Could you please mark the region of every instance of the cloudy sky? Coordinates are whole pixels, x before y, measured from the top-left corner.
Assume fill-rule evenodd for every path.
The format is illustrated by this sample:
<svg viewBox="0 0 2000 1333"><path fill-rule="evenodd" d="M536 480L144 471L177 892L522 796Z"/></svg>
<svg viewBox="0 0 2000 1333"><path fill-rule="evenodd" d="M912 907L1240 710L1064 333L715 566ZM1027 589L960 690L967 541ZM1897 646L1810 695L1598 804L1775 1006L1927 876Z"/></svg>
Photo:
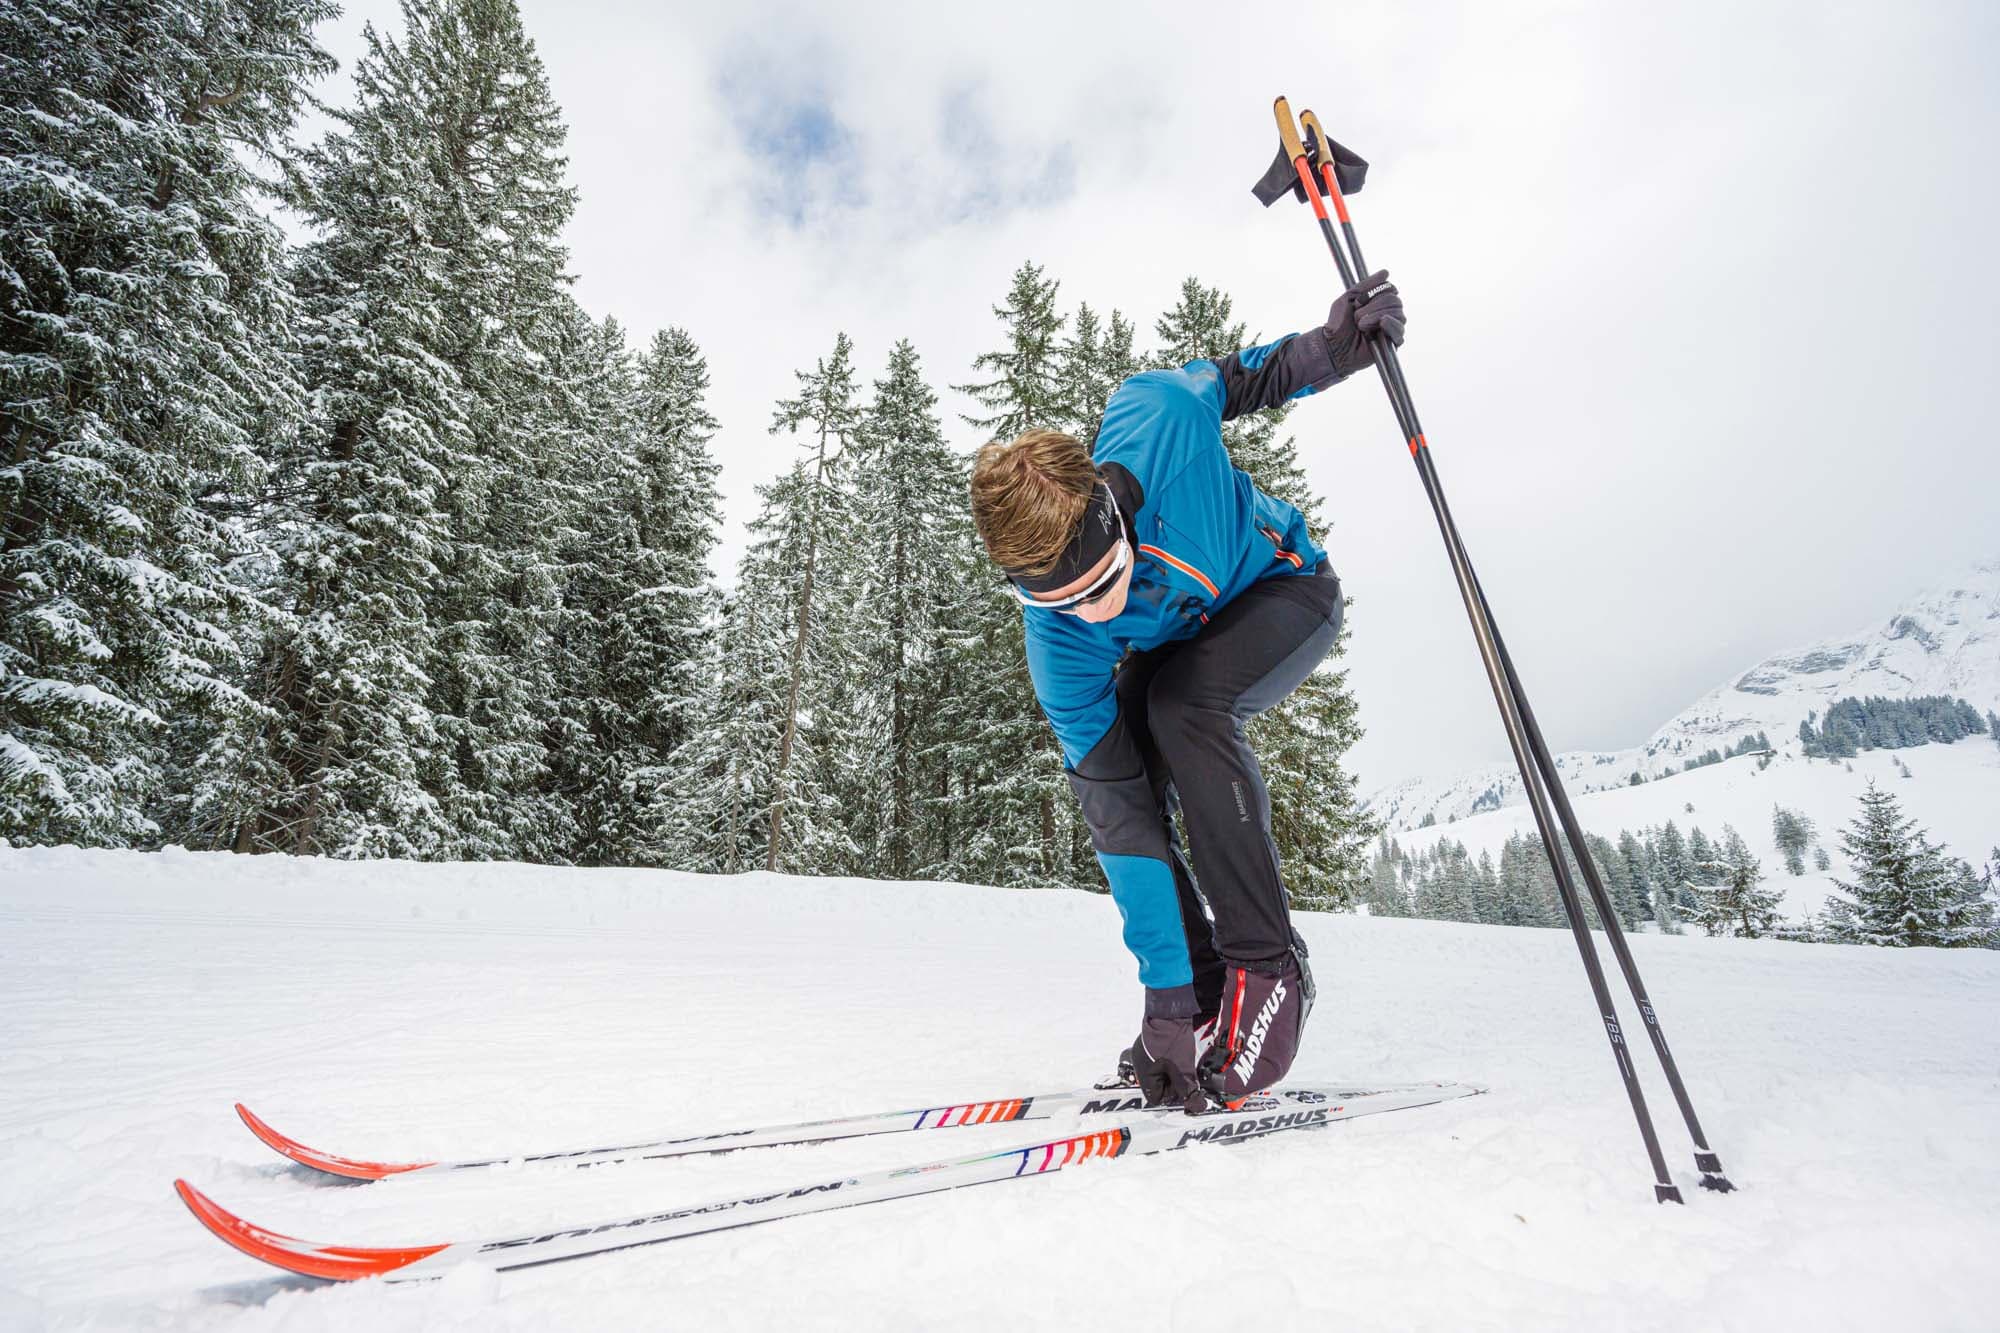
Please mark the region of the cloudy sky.
<svg viewBox="0 0 2000 1333"><path fill-rule="evenodd" d="M1025 258L1062 280L1062 298L1152 321L1189 274L1231 293L1253 333L1269 337L1322 321L1336 275L1304 208L1259 209L1246 188L1276 151L1271 98L1284 93L1375 164L1355 215L1370 261L1393 271L1413 314L1404 361L1456 518L1554 747L1630 746L1694 698L1765 655L1884 617L1904 595L2000 549L1993 142L2000 133L2000 9L1981 3L1312 3L1233 9L1220 5L522 2L565 115L580 206L569 235L580 300L645 339L671 323L691 330L710 357L733 565L757 485L789 462L791 444L767 434L772 403L845 329L872 377L899 336L916 343L963 446L978 442L950 390L997 333L990 309ZM1368 734L1351 758L1364 786L1506 758L1507 750L1433 520L1378 384L1360 376L1294 414L1299 450L1335 524L1325 540L1354 602L1349 665ZM395 29L395 4L365 0L324 33L327 46L351 65L365 20ZM345 71L322 90L344 100Z"/></svg>

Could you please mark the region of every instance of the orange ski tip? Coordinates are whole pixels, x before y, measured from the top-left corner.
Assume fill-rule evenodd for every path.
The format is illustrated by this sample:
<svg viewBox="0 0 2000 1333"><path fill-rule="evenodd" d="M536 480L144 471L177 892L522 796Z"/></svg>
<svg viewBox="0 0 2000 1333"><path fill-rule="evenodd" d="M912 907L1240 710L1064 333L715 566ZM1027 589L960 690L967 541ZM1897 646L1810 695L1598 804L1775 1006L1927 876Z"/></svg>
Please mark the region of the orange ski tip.
<svg viewBox="0 0 2000 1333"><path fill-rule="evenodd" d="M275 1151L299 1163L324 1172L352 1179L375 1180L428 1167L435 1163L425 1162L398 1164L360 1161L313 1149L277 1131L239 1102L234 1107L248 1129L259 1139Z"/></svg>
<svg viewBox="0 0 2000 1333"><path fill-rule="evenodd" d="M449 1247L440 1245L388 1248L368 1248L320 1245L266 1230L229 1212L182 1179L175 1180L175 1189L181 1200L209 1231L240 1252L293 1273L336 1280L351 1280L382 1275L408 1266Z"/></svg>

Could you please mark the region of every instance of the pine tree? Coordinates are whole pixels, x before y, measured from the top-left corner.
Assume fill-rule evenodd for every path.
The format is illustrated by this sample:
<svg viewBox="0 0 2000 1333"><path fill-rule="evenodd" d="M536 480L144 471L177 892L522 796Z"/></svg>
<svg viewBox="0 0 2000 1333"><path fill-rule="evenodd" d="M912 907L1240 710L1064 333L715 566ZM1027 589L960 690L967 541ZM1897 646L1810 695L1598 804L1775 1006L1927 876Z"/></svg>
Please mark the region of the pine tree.
<svg viewBox="0 0 2000 1333"><path fill-rule="evenodd" d="M1796 877L1804 874L1805 866L1804 858L1814 835L1814 822L1799 812L1773 805L1773 837L1785 863L1787 873Z"/></svg>
<svg viewBox="0 0 2000 1333"><path fill-rule="evenodd" d="M784 726L774 771L764 869L774 872L786 864L799 873L838 871L855 855L836 798L826 787L832 775L822 761L826 751L839 743L842 712L813 706L853 681L852 640L827 604L840 604L814 588L822 550L832 551L841 535L853 531L848 451L862 423L849 338L839 333L831 356L819 359L812 371L795 372L800 393L776 404L771 433L803 434L811 458L768 494L766 550L777 559L773 575L784 579L793 640L787 654Z"/></svg>
<svg viewBox="0 0 2000 1333"><path fill-rule="evenodd" d="M1692 826L1688 839L1688 857L1690 865L1689 882L1698 887L1711 887L1722 882L1724 871L1721 855L1699 826Z"/></svg>
<svg viewBox="0 0 2000 1333"><path fill-rule="evenodd" d="M1026 262L1015 272L1006 302L992 309L1004 329L1005 346L974 357L973 370L991 374L993 379L952 386L974 398L989 414L982 417L966 416L965 421L986 431L991 439L1006 440L1032 428L1061 428L1072 423L1073 395L1066 390L1063 352L1059 342L1065 322L1057 307L1058 281L1044 278L1042 268Z"/></svg>
<svg viewBox="0 0 2000 1333"><path fill-rule="evenodd" d="M1491 919L1497 924L1517 926L1541 926L1549 924L1540 879L1549 872L1538 840L1517 833L1510 836L1502 849L1497 878L1497 898Z"/></svg>
<svg viewBox="0 0 2000 1333"><path fill-rule="evenodd" d="M577 831L564 857L590 865L679 859L658 843L663 807L677 796L669 757L690 738L706 684L708 623L714 599L707 563L720 520L715 465L707 445L717 426L704 405L708 371L698 347L682 329L662 331L635 365L615 322L587 323L574 365L560 364L585 452L576 456L574 478L553 488L571 494L575 508L560 520L554 549L563 573L560 616L550 646L555 691L544 736L551 792L545 798L545 820L566 809Z"/></svg>
<svg viewBox="0 0 2000 1333"><path fill-rule="evenodd" d="M1406 917L1412 915L1412 902L1404 886L1409 862L1399 847L1393 846L1385 835L1379 836L1362 899L1373 916Z"/></svg>
<svg viewBox="0 0 2000 1333"><path fill-rule="evenodd" d="M1720 872L1713 884L1703 883L1696 891L1692 920L1711 936L1732 933L1745 938L1757 938L1771 932L1782 895L1776 891L1761 891L1758 886L1762 879L1761 866L1734 828L1725 824L1723 845L1717 856Z"/></svg>
<svg viewBox="0 0 2000 1333"><path fill-rule="evenodd" d="M254 725L255 709L237 686L239 644L263 613L231 570L263 572L242 521L272 453L294 434L304 408L294 360L296 307L284 279L282 237L257 211L250 162L285 164L286 135L312 80L333 68L311 31L335 10L322 0L280 0L225 14L212 5L143 0L113 6L50 0L0 8L0 835L13 840L128 845L155 841L160 813L184 836L185 803L164 808L171 750L191 751L209 730Z"/></svg>
<svg viewBox="0 0 2000 1333"><path fill-rule="evenodd" d="M1966 864L1948 856L1911 819L1903 816L1896 798L1871 783L1861 798L1862 809L1841 839L1850 861L1855 882L1836 881L1837 893L1827 899L1825 918L1829 936L1840 941L1895 947L1963 947L1989 945L1994 937L1994 907Z"/></svg>
<svg viewBox="0 0 2000 1333"><path fill-rule="evenodd" d="M579 475L579 463L598 452L590 424L575 422L559 370L580 334L560 235L575 207L575 192L565 184L564 129L541 62L523 29L514 0L403 0L405 36L383 50L384 85L428 127L418 151L428 193L424 219L444 263L438 351L468 390L467 439L445 476L442 497L450 528L438 582L426 591L434 630L428 696L444 745L427 780L453 830L453 855L558 860L574 837L566 801L551 797L546 740L551 701L562 693L551 651L567 575L557 548L594 477Z"/></svg>
<svg viewBox="0 0 2000 1333"><path fill-rule="evenodd" d="M458 269L437 219L452 207L427 152L431 110L400 47L369 29L367 51L356 68L357 106L335 114L340 128L306 155L287 192L292 206L319 235L297 258L306 381L314 396L312 417L296 448L281 453L259 521L278 559L272 586L282 591L285 619L263 640L248 689L267 711L265 725L219 737L213 752L234 762L229 780L215 782L194 815L216 842L237 848L357 856L437 857L458 847L436 784L453 763L430 701L438 636L428 600L450 558L453 534L445 493L450 475L474 449L472 392L452 362L457 349L449 324Z"/></svg>
<svg viewBox="0 0 2000 1333"><path fill-rule="evenodd" d="M1639 923L1652 917L1652 891L1647 875L1648 858L1638 838L1628 830L1621 830L1617 849L1625 865L1634 908L1630 921L1635 928Z"/></svg>
<svg viewBox="0 0 2000 1333"><path fill-rule="evenodd" d="M865 673L854 728L866 741L849 785L849 807L861 822L856 834L868 838L866 860L873 872L903 880L949 856L949 849L927 840L926 829L937 812L926 800L945 779L943 768L955 705L945 694L940 664L961 596L952 562L938 558L947 549L963 550L972 539L963 462L944 442L935 393L924 380L916 351L907 340L896 343L860 429L860 462L856 474L855 523L867 614L859 619L855 651Z"/></svg>
<svg viewBox="0 0 2000 1333"><path fill-rule="evenodd" d="M1042 721L1027 670L1020 608L1005 597L989 564L970 552L961 572L969 595L958 615L986 615L987 620L962 619L947 671L963 713L952 745L959 782L973 782L989 823L951 859L956 867L985 866L981 882L1102 884L1100 871L1082 867L1073 826L1078 822L1056 742ZM1030 428L1074 428L1060 340L1065 321L1057 308L1058 283L1030 262L1015 271L1006 302L992 309L1002 325L1001 347L975 357L972 368L994 378L956 386L986 408L986 415L962 418L994 439L1007 440Z"/></svg>
<svg viewBox="0 0 2000 1333"><path fill-rule="evenodd" d="M1654 841L1655 877L1655 897L1666 896L1669 900L1676 919L1684 917L1691 906L1686 885L1693 879L1695 870L1688 846L1673 821L1669 820L1660 830Z"/></svg>

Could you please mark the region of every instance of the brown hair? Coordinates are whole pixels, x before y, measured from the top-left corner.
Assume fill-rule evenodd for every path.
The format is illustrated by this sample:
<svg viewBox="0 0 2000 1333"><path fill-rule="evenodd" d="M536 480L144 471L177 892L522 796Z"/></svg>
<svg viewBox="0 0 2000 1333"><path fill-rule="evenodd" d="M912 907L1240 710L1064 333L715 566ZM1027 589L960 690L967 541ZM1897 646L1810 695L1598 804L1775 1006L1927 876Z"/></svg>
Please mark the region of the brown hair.
<svg viewBox="0 0 2000 1333"><path fill-rule="evenodd" d="M975 458L970 487L973 522L992 559L1003 568L1031 576L1048 573L1078 529L1099 481L1087 447L1074 437L1056 430L1032 429L1004 444L996 441L982 447Z"/></svg>

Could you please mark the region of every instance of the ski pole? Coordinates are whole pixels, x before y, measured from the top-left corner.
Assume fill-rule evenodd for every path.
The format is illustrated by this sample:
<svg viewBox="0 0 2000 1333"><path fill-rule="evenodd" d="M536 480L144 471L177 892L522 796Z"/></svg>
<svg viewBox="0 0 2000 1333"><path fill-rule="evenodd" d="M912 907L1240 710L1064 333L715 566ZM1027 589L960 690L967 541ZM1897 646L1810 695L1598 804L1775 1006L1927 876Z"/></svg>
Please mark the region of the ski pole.
<svg viewBox="0 0 2000 1333"><path fill-rule="evenodd" d="M1436 518L1537 827L1547 850L1561 899L1654 1174L1655 1200L1683 1202L1679 1189L1671 1180L1615 1008L1556 835L1556 829L1491 630L1464 550L1446 506L1424 434L1402 382L1394 347L1386 338L1375 340L1375 361ZM1324 197L1285 97L1273 103L1284 157L1289 159L1347 288L1356 281L1327 213Z"/></svg>
<svg viewBox="0 0 2000 1333"><path fill-rule="evenodd" d="M1584 833L1475 572L1472 577L1474 592L1495 644L1514 703L1526 731L1529 746L1622 973L1642 1015L1650 1039L1693 1142L1702 1187L1724 1193L1734 1189L1704 1133L1597 866L1589 854ZM1368 271L1336 171L1339 148L1309 109L1300 114L1327 195L1332 199L1356 272ZM1414 407L1398 361L1392 349L1384 379L1392 382L1391 395L1403 404L1414 422ZM1455 541L1463 544L1440 489L1438 494Z"/></svg>

